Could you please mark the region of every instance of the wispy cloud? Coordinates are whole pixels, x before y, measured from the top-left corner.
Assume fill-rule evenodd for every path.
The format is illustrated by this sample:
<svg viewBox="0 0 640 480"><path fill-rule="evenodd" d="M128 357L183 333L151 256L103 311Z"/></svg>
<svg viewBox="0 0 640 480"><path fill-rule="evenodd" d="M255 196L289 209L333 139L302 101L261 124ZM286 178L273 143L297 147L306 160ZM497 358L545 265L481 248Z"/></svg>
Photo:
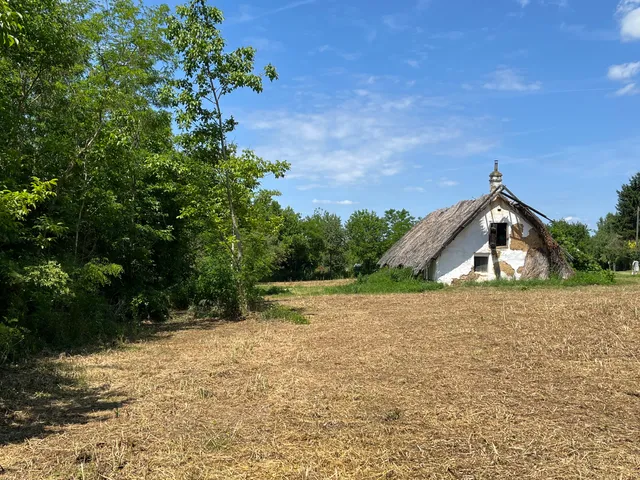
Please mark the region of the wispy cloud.
<svg viewBox="0 0 640 480"><path fill-rule="evenodd" d="M438 183L439 186L444 188L449 187L453 187L459 185L458 181L451 180L445 177L446 178L441 178Z"/></svg>
<svg viewBox="0 0 640 480"><path fill-rule="evenodd" d="M312 202L313 204L332 205L354 205L358 203L351 200L340 200L336 201L332 200L327 200L313 199Z"/></svg>
<svg viewBox="0 0 640 480"><path fill-rule="evenodd" d="M404 188L405 193L406 192L413 193L421 193L425 192L425 189L422 187L412 186L408 186Z"/></svg>
<svg viewBox="0 0 640 480"><path fill-rule="evenodd" d="M614 41L618 39L618 35L614 30L598 29L591 29L582 24L569 24L564 22L559 26L560 30L576 37L582 40L593 41Z"/></svg>
<svg viewBox="0 0 640 480"><path fill-rule="evenodd" d="M637 75L640 71L640 62L634 62L630 63L609 66L608 79L616 81L627 81L631 79Z"/></svg>
<svg viewBox="0 0 640 480"><path fill-rule="evenodd" d="M393 96L361 89L360 93L352 93L345 99L346 92L341 92L333 99L311 111L298 112L289 110L253 111L240 120L241 125L253 132L254 141L252 146L261 157L288 160L291 164L291 174L312 184L324 183L330 186L375 183L386 176L392 176L402 172L415 156L453 155L449 151L458 145L476 141L481 146L487 128L485 119L452 115L446 102L437 103L430 98L417 95Z"/></svg>
<svg viewBox="0 0 640 480"><path fill-rule="evenodd" d="M388 28L392 30L399 31L407 30L410 26L409 21L409 15L402 13L395 14L390 14L382 16L382 23Z"/></svg>
<svg viewBox="0 0 640 480"><path fill-rule="evenodd" d="M565 8L569 7L569 0L539 0L540 5L545 5L554 6L560 8Z"/></svg>
<svg viewBox="0 0 640 480"><path fill-rule="evenodd" d="M640 40L640 0L621 0L618 5L616 13L619 23L621 40L628 41Z"/></svg>
<svg viewBox="0 0 640 480"><path fill-rule="evenodd" d="M309 52L310 54L325 53L332 53L344 59L344 60L351 61L356 60L360 57L360 53L354 52L345 52L332 46L325 44Z"/></svg>
<svg viewBox="0 0 640 480"><path fill-rule="evenodd" d="M629 83L615 92L614 96L631 96L640 94L640 88L637 87L636 83Z"/></svg>
<svg viewBox="0 0 640 480"><path fill-rule="evenodd" d="M516 0L516 4L517 3L523 8L524 8L530 4L530 0Z"/></svg>
<svg viewBox="0 0 640 480"><path fill-rule="evenodd" d="M247 37L242 40L244 44L250 45L259 51L266 51L273 52L282 50L283 44L276 40L271 40L267 38L263 37Z"/></svg>
<svg viewBox="0 0 640 480"><path fill-rule="evenodd" d="M614 93L615 96L628 96L640 94L640 90L633 80L640 72L640 62L632 62L623 64L609 66L608 75L607 75L610 80L625 83L625 85Z"/></svg>
<svg viewBox="0 0 640 480"><path fill-rule="evenodd" d="M326 187L326 185L320 184L307 184L303 185L300 185L295 188L300 191L306 191L314 189L322 188Z"/></svg>
<svg viewBox="0 0 640 480"><path fill-rule="evenodd" d="M520 73L513 69L504 66L498 68L496 71L489 75L490 80L484 84L484 89L503 91L524 92L528 92L540 90L542 86L541 82L527 82Z"/></svg>
<svg viewBox="0 0 640 480"><path fill-rule="evenodd" d="M240 23L249 22L264 17L273 15L282 12L303 6L315 3L317 0L300 0L291 2L270 10L253 13L253 9L247 5L240 5L240 16L230 18L230 22L235 23Z"/></svg>

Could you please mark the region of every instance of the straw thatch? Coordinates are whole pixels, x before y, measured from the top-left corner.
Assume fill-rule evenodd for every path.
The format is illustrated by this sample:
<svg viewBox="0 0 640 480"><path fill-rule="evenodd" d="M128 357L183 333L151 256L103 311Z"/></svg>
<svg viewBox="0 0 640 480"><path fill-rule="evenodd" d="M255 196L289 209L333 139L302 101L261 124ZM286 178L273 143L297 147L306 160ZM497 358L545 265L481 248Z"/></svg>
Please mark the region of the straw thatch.
<svg viewBox="0 0 640 480"><path fill-rule="evenodd" d="M496 194L488 194L473 200L464 200L451 207L434 211L417 224L384 254L378 263L382 267L387 266L395 268L412 268L415 275L417 275L425 270L430 262L438 256L441 252L464 228L491 200Z"/></svg>
<svg viewBox="0 0 640 480"><path fill-rule="evenodd" d="M472 200L462 200L451 207L434 211L417 224L384 254L378 263L381 267L404 268L412 268L415 276L425 272L431 261L435 260L460 232L494 201L500 199L524 217L539 232L544 245L537 248L528 255L523 274L523 278L546 278L553 274L565 278L571 276L573 272L559 246L552 238L545 224L526 205L501 195L506 187L500 186L491 193Z"/></svg>

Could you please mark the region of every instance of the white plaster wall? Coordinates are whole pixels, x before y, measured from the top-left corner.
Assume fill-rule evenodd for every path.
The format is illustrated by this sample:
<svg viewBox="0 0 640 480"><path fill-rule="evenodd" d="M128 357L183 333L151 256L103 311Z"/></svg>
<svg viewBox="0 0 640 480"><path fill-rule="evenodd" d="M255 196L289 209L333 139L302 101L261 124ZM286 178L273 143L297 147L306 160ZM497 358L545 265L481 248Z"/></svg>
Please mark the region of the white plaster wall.
<svg viewBox="0 0 640 480"><path fill-rule="evenodd" d="M528 237L532 226L516 212L510 210L508 204L501 200L496 200L468 225L445 249L436 261L435 270L435 280L449 284L454 280L473 272L475 254L487 254L489 258L488 272L480 275L479 281L496 279L493 264L494 259L489 246L489 232L490 224L504 222L509 223L507 247L497 247L500 251L499 261L508 263L514 269L516 280L520 277L518 269L524 266L526 251L510 249L512 224L523 224L523 237Z"/></svg>

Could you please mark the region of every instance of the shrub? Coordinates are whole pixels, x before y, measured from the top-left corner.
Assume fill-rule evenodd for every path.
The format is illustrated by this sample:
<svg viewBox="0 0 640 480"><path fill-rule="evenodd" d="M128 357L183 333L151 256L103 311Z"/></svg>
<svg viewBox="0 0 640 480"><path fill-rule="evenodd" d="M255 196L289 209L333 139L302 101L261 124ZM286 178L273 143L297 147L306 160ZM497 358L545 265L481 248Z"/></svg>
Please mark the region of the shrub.
<svg viewBox="0 0 640 480"><path fill-rule="evenodd" d="M386 268L372 274L358 277L357 281L353 283L326 288L324 293L331 294L368 293L372 294L393 293L416 293L434 290L438 290L444 288L443 284L422 280L424 279L414 277L411 269L390 269Z"/></svg>

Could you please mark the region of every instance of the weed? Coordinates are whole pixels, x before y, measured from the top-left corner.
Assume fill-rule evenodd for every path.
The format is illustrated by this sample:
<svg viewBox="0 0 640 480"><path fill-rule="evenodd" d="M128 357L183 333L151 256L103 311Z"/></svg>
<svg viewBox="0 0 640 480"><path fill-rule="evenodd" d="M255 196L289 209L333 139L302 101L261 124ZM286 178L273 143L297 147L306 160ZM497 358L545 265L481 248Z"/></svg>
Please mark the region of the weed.
<svg viewBox="0 0 640 480"><path fill-rule="evenodd" d="M281 305L274 304L267 307L261 314L262 318L265 320L282 320L296 324L309 324L309 320L300 313L292 308Z"/></svg>

